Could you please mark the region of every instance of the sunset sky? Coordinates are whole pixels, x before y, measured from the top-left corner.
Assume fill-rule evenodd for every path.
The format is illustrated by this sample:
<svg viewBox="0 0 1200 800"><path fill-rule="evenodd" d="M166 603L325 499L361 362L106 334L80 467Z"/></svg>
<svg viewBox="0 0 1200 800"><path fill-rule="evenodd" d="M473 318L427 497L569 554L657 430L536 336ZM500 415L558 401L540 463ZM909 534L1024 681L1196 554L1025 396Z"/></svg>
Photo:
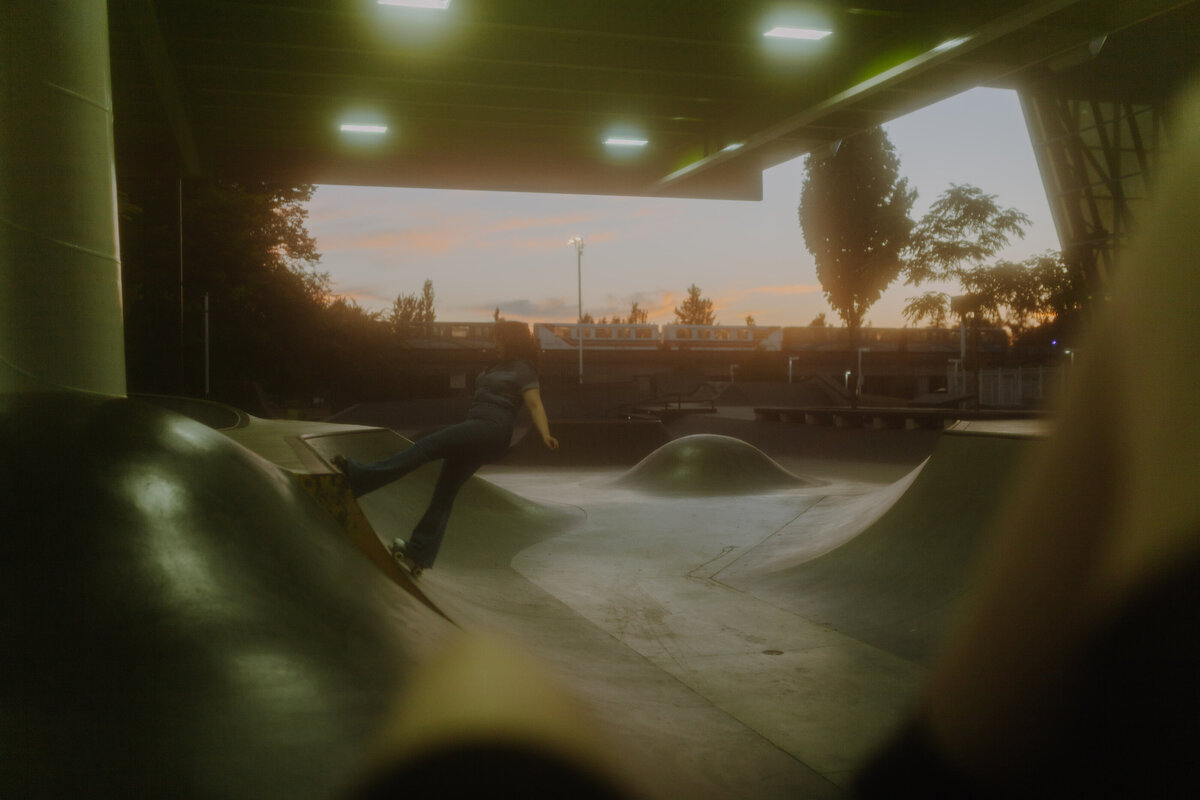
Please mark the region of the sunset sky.
<svg viewBox="0 0 1200 800"><path fill-rule="evenodd" d="M533 322L574 321L577 307L576 252L567 239L583 235L583 307L597 318L627 313L632 301L649 311L651 323L674 322L673 310L694 282L714 301L718 323L741 324L749 313L762 325L805 325L823 311L832 324L841 324L824 299L798 225L797 206L803 175L803 158L765 171L763 201L749 202L321 186L311 202L308 229L315 237L335 292L371 311L389 309L398 292L419 292L426 277L433 281L439 321L489 321L497 306L505 317ZM978 88L885 125L901 159L901 172L920 193L912 214L916 219L950 183L971 183L1026 213L1034 220L1024 240L1018 240L1001 256L1016 260L1059 246L1015 92ZM874 326L901 326L904 299L934 287L911 287L897 281L866 316Z"/></svg>

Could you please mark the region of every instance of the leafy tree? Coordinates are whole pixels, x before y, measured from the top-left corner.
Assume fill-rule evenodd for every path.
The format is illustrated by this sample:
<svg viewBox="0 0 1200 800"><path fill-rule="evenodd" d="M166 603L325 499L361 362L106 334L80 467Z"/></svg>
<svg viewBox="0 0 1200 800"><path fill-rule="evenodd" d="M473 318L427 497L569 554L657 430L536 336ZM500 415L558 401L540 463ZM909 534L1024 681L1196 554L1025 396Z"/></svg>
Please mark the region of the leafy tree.
<svg viewBox="0 0 1200 800"><path fill-rule="evenodd" d="M1024 238L1025 227L1031 223L1029 217L1015 208L1001 208L996 201L996 196L986 194L980 189L968 184L952 184L937 199L912 232L905 256L906 285L917 285L929 281L947 281L962 278L968 268L976 266L1008 245L1012 236Z"/></svg>
<svg viewBox="0 0 1200 800"><path fill-rule="evenodd" d="M930 291L918 296L909 298L902 312L904 317L913 324L919 324L922 320L929 319L929 327L940 328L946 326L950 304L950 296L943 292L934 292Z"/></svg>
<svg viewBox="0 0 1200 800"><path fill-rule="evenodd" d="M626 320L626 324L646 324L648 320L648 312L640 308L638 303L635 301L632 303L629 315Z"/></svg>
<svg viewBox="0 0 1200 800"><path fill-rule="evenodd" d="M755 326L756 322L753 315L747 315L745 319L745 326Z"/></svg>
<svg viewBox="0 0 1200 800"><path fill-rule="evenodd" d="M594 318L589 312L585 312L579 320L581 324L597 324Z"/></svg>
<svg viewBox="0 0 1200 800"><path fill-rule="evenodd" d="M128 378L131 391L201 394L202 390L204 297L209 297L212 379L215 393L254 379L281 394L305 393L321 370L302 356L317 349L318 318L329 298L329 276L318 269L320 255L305 228L306 205L315 187L217 181L194 181L183 184L129 178L123 182L121 230ZM180 222L180 192L182 196L182 244Z"/></svg>
<svg viewBox="0 0 1200 800"><path fill-rule="evenodd" d="M681 305L673 309L677 324L694 325L715 325L715 316L711 299L701 297L701 289L693 283L688 289L688 295Z"/></svg>
<svg viewBox="0 0 1200 800"><path fill-rule="evenodd" d="M1009 244L1013 235L1022 239L1031 219L1017 208L1001 208L996 198L973 186L952 184L931 207L914 230L906 258L907 284L915 285L928 281L959 281L965 294L954 302L943 292L931 292L909 299L903 314L913 323L926 319L939 326L952 314L976 324L1004 325L1015 340L1035 324L1076 312L1082 303L1083 283L1077 270L1072 270L1059 253L1049 252L1015 263L1003 260L992 264L983 263Z"/></svg>
<svg viewBox="0 0 1200 800"><path fill-rule="evenodd" d="M826 327L827 325L825 312L821 312L809 323L809 327Z"/></svg>
<svg viewBox="0 0 1200 800"><path fill-rule="evenodd" d="M959 271L959 278L965 294L954 303L944 292L928 292L922 296L910 299L904 310L905 317L915 323L928 318L936 327L944 325L949 312L962 317L969 315L976 322L1005 326L1014 340L1020 337L1033 326L1072 313L1078 309L1077 279L1059 252L1047 252L1018 263L1003 261Z"/></svg>
<svg viewBox="0 0 1200 800"><path fill-rule="evenodd" d="M815 258L817 274L827 299L849 329L851 346L855 348L865 313L903 270L902 255L914 223L908 216L917 194L900 175L900 160L882 128L876 128L846 139L836 153L810 154L805 160L806 174L801 192L799 220L807 248Z"/></svg>
<svg viewBox="0 0 1200 800"><path fill-rule="evenodd" d="M434 307L434 293L432 281L426 278L420 298L412 293L400 293L393 303L390 319L390 323L395 331L399 333L403 324L408 323L427 323L436 321L436 313Z"/></svg>

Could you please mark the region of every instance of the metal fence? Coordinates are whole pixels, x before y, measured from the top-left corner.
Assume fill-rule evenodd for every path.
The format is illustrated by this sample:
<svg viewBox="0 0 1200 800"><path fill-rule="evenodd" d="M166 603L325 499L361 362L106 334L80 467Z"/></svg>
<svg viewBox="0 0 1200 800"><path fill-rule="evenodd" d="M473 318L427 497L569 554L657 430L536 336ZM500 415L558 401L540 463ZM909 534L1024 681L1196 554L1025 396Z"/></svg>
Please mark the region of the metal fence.
<svg viewBox="0 0 1200 800"><path fill-rule="evenodd" d="M1007 369L1003 368L981 370L968 372L953 365L947 371L948 394L961 396L974 395L981 406L998 407L1017 407L1041 403L1058 393L1067 377L1067 371L1061 367L1035 367Z"/></svg>

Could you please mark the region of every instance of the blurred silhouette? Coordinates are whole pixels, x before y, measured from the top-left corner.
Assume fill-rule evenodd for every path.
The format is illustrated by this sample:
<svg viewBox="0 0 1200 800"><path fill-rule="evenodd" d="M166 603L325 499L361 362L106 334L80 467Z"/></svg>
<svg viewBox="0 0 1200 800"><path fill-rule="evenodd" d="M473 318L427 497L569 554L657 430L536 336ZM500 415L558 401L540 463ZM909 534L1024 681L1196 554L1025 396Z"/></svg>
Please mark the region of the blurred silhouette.
<svg viewBox="0 0 1200 800"><path fill-rule="evenodd" d="M488 634L467 635L420 666L407 680L364 772L365 779L352 795L357 800L376 800L399 797L450 797L503 795L513 791L527 797L564 797L613 800L642 796L636 780L612 756L614 745L598 733L597 719L547 671L545 665L514 642Z"/></svg>
<svg viewBox="0 0 1200 800"><path fill-rule="evenodd" d="M1026 472L1022 484L1000 520L967 611L934 665L912 720L859 776L855 793L861 797L891 797L911 791L927 796L1027 797L1164 796L1193 795L1200 781L1194 750L1200 739L1200 426L1197 415L1200 272L1193 265L1200 247L1200 92L1193 91L1177 117L1175 149L1168 149L1138 241L1128 250L1108 308L1103 310L1082 351L1075 378L1059 406L1055 435Z"/></svg>

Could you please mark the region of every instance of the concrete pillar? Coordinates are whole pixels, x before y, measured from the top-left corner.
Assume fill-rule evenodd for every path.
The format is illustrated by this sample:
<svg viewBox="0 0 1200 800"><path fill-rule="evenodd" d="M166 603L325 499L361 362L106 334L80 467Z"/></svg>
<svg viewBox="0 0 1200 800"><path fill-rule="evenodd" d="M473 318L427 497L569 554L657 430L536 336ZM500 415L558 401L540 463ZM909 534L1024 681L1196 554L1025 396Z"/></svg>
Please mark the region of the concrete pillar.
<svg viewBox="0 0 1200 800"><path fill-rule="evenodd" d="M5 0L0 9L0 392L44 390L78 390L117 396L126 393L106 5L105 0Z"/></svg>

